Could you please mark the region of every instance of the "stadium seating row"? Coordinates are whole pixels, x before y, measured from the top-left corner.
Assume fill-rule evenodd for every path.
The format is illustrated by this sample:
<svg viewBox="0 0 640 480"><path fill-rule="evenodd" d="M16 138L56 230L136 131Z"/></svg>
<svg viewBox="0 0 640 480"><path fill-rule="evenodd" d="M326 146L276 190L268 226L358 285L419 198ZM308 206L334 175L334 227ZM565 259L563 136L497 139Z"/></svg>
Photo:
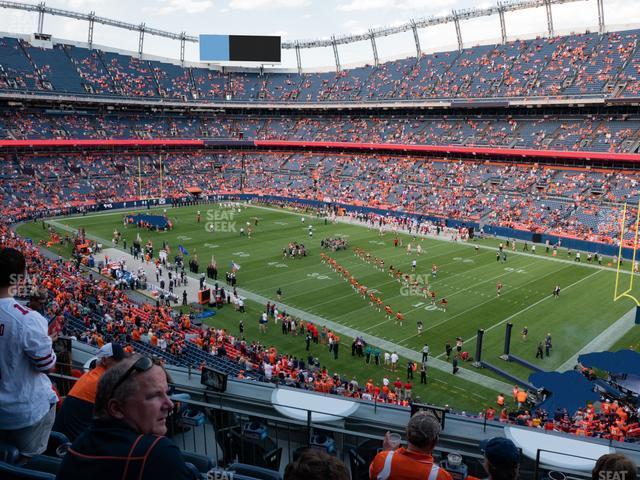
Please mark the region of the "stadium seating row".
<svg viewBox="0 0 640 480"><path fill-rule="evenodd" d="M0 38L0 90L118 96L123 97L163 98L185 101L210 101L227 99L255 102L304 102L396 100L442 98L478 98L550 96L599 96L636 97L640 89L640 53L637 49L638 30L600 34L590 33L472 47L459 52L442 52L383 63L377 67L366 66L334 73L253 73L237 72L225 73L200 67L183 67L167 62L145 60L132 56L62 44L46 49L30 45L27 41L9 37Z"/></svg>
<svg viewBox="0 0 640 480"><path fill-rule="evenodd" d="M640 178L636 172L551 167L494 163L456 162L384 155L323 155L307 153L284 154L228 153L223 154L194 151L163 155L163 192L165 196L183 197L188 187L199 187L205 195L239 192L242 180L245 193L261 193L288 197L347 203L456 219L479 221L495 225L580 238L612 244L616 242L622 203L638 204ZM63 207L136 200L141 192L143 198L159 197L161 193L159 158L150 154L138 156L129 154L51 155L42 156L5 154L0 163L0 197L7 213L16 218L36 212Z"/></svg>
<svg viewBox="0 0 640 480"><path fill-rule="evenodd" d="M254 116L139 113L104 114L86 111L54 112L35 109L20 110L0 108L0 139L147 139L166 138L183 139L206 138L242 138L246 140L277 140L328 141L473 146L515 149L633 153L640 151L640 117L631 115L617 116L601 115L526 116L430 116L413 114L388 116L376 115L306 116Z"/></svg>

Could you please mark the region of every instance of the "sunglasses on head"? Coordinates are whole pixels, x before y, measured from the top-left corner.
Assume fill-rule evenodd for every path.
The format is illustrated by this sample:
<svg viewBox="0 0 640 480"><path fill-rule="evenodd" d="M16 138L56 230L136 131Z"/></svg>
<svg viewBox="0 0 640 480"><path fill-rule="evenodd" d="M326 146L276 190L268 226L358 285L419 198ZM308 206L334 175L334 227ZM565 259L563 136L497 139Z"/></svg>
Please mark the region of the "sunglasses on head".
<svg viewBox="0 0 640 480"><path fill-rule="evenodd" d="M116 391L134 372L142 373L147 371L151 369L155 364L153 360L149 357L143 356L138 359L124 374L118 381L115 385L111 391L109 398L113 398Z"/></svg>

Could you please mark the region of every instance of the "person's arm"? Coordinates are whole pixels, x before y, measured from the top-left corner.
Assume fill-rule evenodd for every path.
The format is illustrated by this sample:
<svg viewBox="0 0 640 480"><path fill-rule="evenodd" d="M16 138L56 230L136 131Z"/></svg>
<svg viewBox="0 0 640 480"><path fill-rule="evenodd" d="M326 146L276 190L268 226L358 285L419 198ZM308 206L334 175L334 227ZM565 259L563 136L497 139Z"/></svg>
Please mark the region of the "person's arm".
<svg viewBox="0 0 640 480"><path fill-rule="evenodd" d="M52 347L52 340L48 335L46 319L36 312L27 309L23 309L16 307L24 316L22 342L22 349L28 357L33 368L40 372L46 372L54 368L56 361L56 356Z"/></svg>

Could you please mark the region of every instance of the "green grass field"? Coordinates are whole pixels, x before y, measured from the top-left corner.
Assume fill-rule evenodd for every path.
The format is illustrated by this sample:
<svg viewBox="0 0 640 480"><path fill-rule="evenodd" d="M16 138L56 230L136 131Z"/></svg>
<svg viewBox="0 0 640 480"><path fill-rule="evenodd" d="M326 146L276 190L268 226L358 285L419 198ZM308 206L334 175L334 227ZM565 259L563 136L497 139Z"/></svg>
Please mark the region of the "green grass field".
<svg viewBox="0 0 640 480"><path fill-rule="evenodd" d="M615 272L590 265L565 261L569 258L564 250L554 260L539 245L537 255L517 253L508 252L507 262L496 262L497 239L478 240L481 247L477 253L472 245L430 239L418 240L423 250L422 255L408 254L405 248L394 248L392 232L380 237L378 231L343 223L325 224L324 220L305 214L255 207L230 210L211 205L167 210L175 228L169 232L140 231L143 241L151 238L158 247L164 239L175 253L179 244L200 260L201 272L214 254L222 273L234 261L242 267L237 275L239 287L275 300L277 288L282 288L285 304L416 351L426 342L435 356L444 357L444 345L459 336L465 340L464 349L474 355L476 333L479 328L485 329L483 358L526 380L531 371L521 366L500 360L506 322L514 323L511 352L550 370L555 370L633 307L630 300L613 301ZM476 412L494 401L496 392L479 384L463 380L446 372L430 369L428 387L415 389L421 400ZM347 237L350 248L346 251L326 252L347 268L360 283L378 291L378 295L395 310L404 312L406 322L400 327L373 308L340 277L320 261L320 239L339 235ZM411 295L394 279L354 255L354 246L362 248L405 272L410 272L411 261L417 259L416 274L426 275L438 298L447 297L449 304L446 312L432 307L424 298ZM110 247L114 229L119 229L130 245L139 230L131 227L123 229L122 212L58 219L59 223L75 229L81 227ZM382 371L350 356L350 340L343 337L340 360L329 359L324 347L316 347L314 352L329 368L358 378L363 384L368 376L381 380ZM305 355L303 338L282 336L280 329L271 328L263 341L294 355ZM249 301L245 322L249 339L258 337L257 318L263 306ZM305 244L311 254L304 259L283 259L282 249L294 239ZM223 309L211 323L237 332L238 313ZM552 356L541 360L535 360L536 345L549 332L553 336ZM640 327L635 326L617 341L616 348L639 347ZM45 234L39 222L20 226L19 233L38 240ZM251 239L237 233L257 216L259 220ZM211 221L236 229L227 233L207 231L206 224ZM525 325L529 330L529 339L524 343L518 334ZM551 292L557 283L562 289L560 298L552 298ZM417 320L424 321L424 334L419 338L416 327ZM501 297L496 296L496 282L504 284ZM437 278L430 276L432 263L438 265ZM196 210L202 210L202 223L196 223ZM404 243L417 241L406 235L399 235ZM621 280L627 285L631 276L622 273ZM313 225L313 239L308 236L308 224ZM640 288L634 286L633 293L640 299ZM401 363L400 373L403 379L406 362ZM53 248L63 255L70 254L63 249ZM494 374L481 370L488 377L499 378Z"/></svg>

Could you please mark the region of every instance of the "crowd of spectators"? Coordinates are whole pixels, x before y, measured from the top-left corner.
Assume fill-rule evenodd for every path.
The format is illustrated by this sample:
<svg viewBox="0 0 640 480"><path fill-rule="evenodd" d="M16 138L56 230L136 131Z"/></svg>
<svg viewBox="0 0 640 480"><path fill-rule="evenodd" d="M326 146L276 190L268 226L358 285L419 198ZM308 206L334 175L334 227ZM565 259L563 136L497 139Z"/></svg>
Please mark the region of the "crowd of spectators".
<svg viewBox="0 0 640 480"><path fill-rule="evenodd" d="M289 355L259 341L245 339L242 331L238 336L224 329L193 327L190 316L181 314L167 306L136 303L112 283L83 273L77 261L53 260L42 255L36 246L18 237L3 223L0 228L1 246L19 249L28 258L28 294L42 299L42 313L51 320L50 330L62 330L72 317L84 325L77 333L78 339L99 348L110 342L120 343L131 353L136 345L142 343L178 358L184 357L189 342L201 351L231 360L241 368L240 378L256 373L266 380L320 392L407 406L412 402L413 365L407 365L407 380L392 379L386 371L380 381L369 380L361 384L356 379L332 374L310 353L306 359ZM559 430L580 435L619 439L636 437L640 432L636 412L626 405L614 402L611 406L607 403L597 409L580 411L572 418L557 414L551 419L543 411L530 414L526 411L508 412L503 410L498 419L541 428ZM297 318L270 305L266 310L273 321L287 326L282 333L298 335L301 342L314 343L327 346L337 359L340 338L328 329ZM391 368L391 356L370 347L361 339L356 338L351 347L352 356L368 360L385 368ZM393 226L423 233L440 230L441 226L428 222L420 222L406 218ZM372 214L359 219L377 227L389 222L387 217ZM491 408L481 414L492 420L497 414ZM234 303L230 288L225 294L227 303Z"/></svg>
<svg viewBox="0 0 640 480"><path fill-rule="evenodd" d="M418 115L411 114L387 116L327 115L313 115L297 117L266 115L203 114L113 113L106 114L98 111L61 112L55 116L38 109L0 109L0 139L155 139L159 138L176 139L212 138L256 140L328 141L430 145L448 145L505 148L525 148L537 150L581 151L634 153L640 143L640 117L629 115L506 116L484 115L480 118L472 115Z"/></svg>
<svg viewBox="0 0 640 480"><path fill-rule="evenodd" d="M0 163L0 198L9 217L15 219L45 211L54 213L74 208L90 209L101 203L134 202L141 192L144 198L172 197L177 200L185 197L188 188L198 187L205 196L228 193L249 193L353 204L401 212L472 221L483 221L494 225L612 244L618 241L622 204L637 205L639 178L636 172L505 164L494 162L457 162L385 155L335 155L297 154L293 158L278 154L226 153L215 154L197 151L165 154L161 156L96 154L64 156L6 155ZM163 169L162 185L160 181L160 160ZM630 241L633 232L629 232L624 241ZM632 221L635 207L627 217Z"/></svg>
<svg viewBox="0 0 640 480"><path fill-rule="evenodd" d="M319 102L445 98L472 98L592 95L634 96L638 93L638 73L637 30L618 32L608 32L602 35L591 33L509 42L502 45L472 46L461 51L424 54L418 57L395 60L375 66L368 65L338 72L314 73L278 73L261 70L237 72L213 70L202 67L182 67L170 61L162 62L98 50L58 44L49 49L32 46L25 40L8 37L0 38L0 88L5 90L54 91L62 93L154 98L161 97L183 101Z"/></svg>

